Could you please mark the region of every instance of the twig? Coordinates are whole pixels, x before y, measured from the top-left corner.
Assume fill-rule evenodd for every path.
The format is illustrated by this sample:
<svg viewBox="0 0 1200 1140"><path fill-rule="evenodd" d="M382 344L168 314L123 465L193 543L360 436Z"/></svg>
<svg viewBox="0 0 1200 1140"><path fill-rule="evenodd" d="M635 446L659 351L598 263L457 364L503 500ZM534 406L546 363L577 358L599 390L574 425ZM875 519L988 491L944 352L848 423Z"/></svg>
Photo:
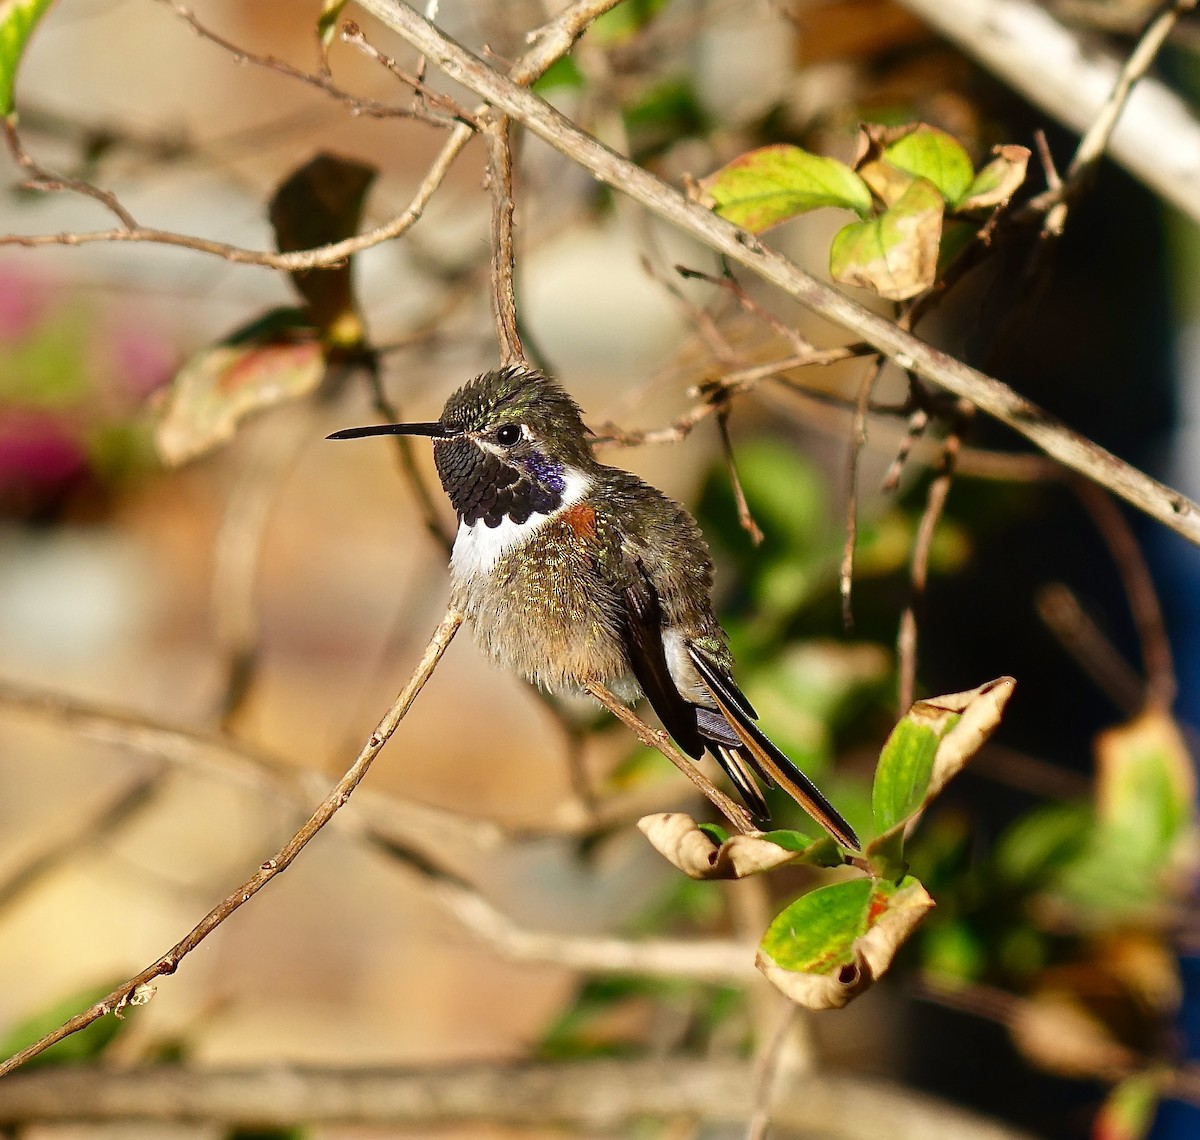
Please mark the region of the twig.
<svg viewBox="0 0 1200 1140"><path fill-rule="evenodd" d="M913 546L910 567L910 597L901 616L898 639L898 716L904 716L915 700L918 632L917 614L923 603L927 585L929 562L935 530L942 513L955 473L963 435L973 410L967 403L958 408L954 423L943 445L941 465L927 489L926 504L919 523Z"/></svg>
<svg viewBox="0 0 1200 1140"><path fill-rule="evenodd" d="M252 52L226 39L202 23L191 9L176 0L158 0L171 9L201 38L228 52L238 64L251 64L312 86L348 106L354 114L380 118L409 118L440 126L452 126L464 120L464 112L445 96L433 96L430 101L439 104L445 109L439 113L422 107L398 107L355 96L337 86L326 72L306 72L277 57ZM414 86L419 86L416 78L398 73L402 79Z"/></svg>
<svg viewBox="0 0 1200 1140"><path fill-rule="evenodd" d="M773 1102L776 1094L776 1080L785 1045L800 1012L798 1007L788 1001L781 1007L774 1031L760 1049L754 1068L754 1111L746 1135L746 1140L766 1140L771 1123Z"/></svg>
<svg viewBox="0 0 1200 1140"><path fill-rule="evenodd" d="M839 571L839 591L841 599L843 628L849 630L853 628L852 594L854 561L857 539L859 465L862 451L867 441L867 416L872 391L885 365L884 357L877 357L861 380L855 404L851 445L846 461L847 498L846 515L846 529Z"/></svg>
<svg viewBox="0 0 1200 1140"><path fill-rule="evenodd" d="M1074 593L1063 583L1051 583L1039 590L1036 599L1037 614L1087 676L1125 713L1132 715L1142 707L1145 697L1145 686L1137 673L1121 655L1080 604Z"/></svg>
<svg viewBox="0 0 1200 1140"><path fill-rule="evenodd" d="M52 1046L109 1013L119 1013L126 1005L143 1003L153 995L152 980L175 972L182 960L231 915L294 861L301 851L347 801L432 674L463 619L463 615L451 608L434 634L413 675L374 730L358 757L305 823L276 854L261 865L258 871L217 905L194 928L159 959L86 1010L0 1064L0 1078Z"/></svg>
<svg viewBox="0 0 1200 1140"><path fill-rule="evenodd" d="M1070 198L1090 177L1097 163L1104 153L1135 86L1145 75L1181 15L1196 8L1197 0L1167 0L1149 22L1131 53L1126 59L1105 102L1083 136L1061 184L1046 192L1056 197L1043 222L1043 232L1060 236L1065 227Z"/></svg>
<svg viewBox="0 0 1200 1140"><path fill-rule="evenodd" d="M1177 686L1170 643L1162 610L1150 571L1140 546L1128 522L1120 509L1103 490L1082 480L1072 479L1070 484L1092 518L1111 554L1122 582L1139 640L1143 665L1146 675L1146 697L1167 709L1174 702Z"/></svg>
<svg viewBox="0 0 1200 1140"><path fill-rule="evenodd" d="M418 465L411 437L404 435L395 435L393 445L401 473L413 494L424 528L448 555L453 546L454 536L445 527L431 491ZM367 381L375 408L384 422L397 423L401 418L399 407L389 400L383 387L378 354L373 354L365 364Z"/></svg>
<svg viewBox="0 0 1200 1140"><path fill-rule="evenodd" d="M581 1131L627 1134L638 1120L687 1116L713 1122L743 1123L753 1108L752 1064L738 1059L701 1060L674 1057L664 1060L643 1058L542 1064L498 1062L399 1068L307 1068L273 1065L259 1069L220 1069L162 1065L122 1070L107 1066L56 1066L33 1070L0 1083L0 1123L25 1125L64 1120L171 1122L187 1120L264 1129L354 1124L411 1130L466 1123L546 1129L558 1125ZM946 1140L1028 1140L1027 1134L879 1078L822 1073L798 1076L780 1089L772 1113L779 1126L836 1140Z"/></svg>
<svg viewBox="0 0 1200 1140"><path fill-rule="evenodd" d="M14 161L28 176L24 188L51 192L58 191L77 193L92 198L114 214L125 230L137 229L137 223L113 193L104 190L84 180L56 175L42 168L23 148L17 131L15 117L6 116L2 123L6 147Z"/></svg>
<svg viewBox="0 0 1200 1140"><path fill-rule="evenodd" d="M657 750L682 772L701 792L741 833L752 833L757 830L746 809L737 804L710 781L695 763L678 751L665 731L652 729L602 685L592 682L583 687L629 728L643 744Z"/></svg>
<svg viewBox="0 0 1200 1140"><path fill-rule="evenodd" d="M481 120L488 152L488 183L491 195L492 279L492 305L501 365L524 364L525 356L518 328L514 282L515 256L513 233L513 218L514 210L512 153L509 138L510 121L505 115L488 115Z"/></svg>
<svg viewBox="0 0 1200 1140"><path fill-rule="evenodd" d="M350 256L399 237L416 223L458 156L475 133L467 122L457 123L408 206L400 214L372 230L328 245L287 253L253 250L179 233L140 226L101 231L29 235L16 234L0 235L0 245L31 247L47 245L77 246L99 242L142 242L171 245L222 258L232 263L289 271L337 265ZM532 84L562 56L599 15L615 6L620 0L579 0L532 34L534 46L515 63L509 75L516 84Z"/></svg>
<svg viewBox="0 0 1200 1140"><path fill-rule="evenodd" d="M753 545L758 546L763 542L764 535L754 519L744 492L738 473L728 426L728 407L724 406L717 412L717 421L723 453L738 514L739 523L747 532Z"/></svg>
<svg viewBox="0 0 1200 1140"><path fill-rule="evenodd" d="M928 345L806 273L755 237L674 190L646 171L621 158L582 131L535 94L517 86L440 32L399 0L361 0L359 4L435 61L450 77L468 87L604 181L637 200L667 220L780 287L811 310L848 329L896 361L899 366L971 402L1020 433L1068 467L1105 486L1193 542L1200 543L1200 507L1185 496L1151 478L1070 429L1002 383Z"/></svg>
<svg viewBox="0 0 1200 1140"><path fill-rule="evenodd" d="M247 460L227 498L214 545L211 601L215 634L225 664L225 680L218 707L220 723L227 727L250 693L257 666L259 627L256 593L259 566L266 525L282 479L301 447L312 435L313 413L310 405L293 421L276 422L272 431L255 435Z"/></svg>

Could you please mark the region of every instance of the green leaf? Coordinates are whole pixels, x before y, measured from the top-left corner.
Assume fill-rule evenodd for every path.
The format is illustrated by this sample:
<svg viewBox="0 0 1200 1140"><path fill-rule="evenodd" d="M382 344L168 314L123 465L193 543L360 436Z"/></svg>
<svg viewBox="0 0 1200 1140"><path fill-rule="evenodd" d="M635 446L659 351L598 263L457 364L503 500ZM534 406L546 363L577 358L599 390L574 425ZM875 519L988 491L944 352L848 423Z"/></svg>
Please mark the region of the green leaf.
<svg viewBox="0 0 1200 1140"><path fill-rule="evenodd" d="M187 360L173 381L155 429L155 443L160 456L168 466L177 466L232 438L240 422L249 414L310 393L317 388L325 372L325 352L317 331L304 313L294 309L274 310L230 335L224 342L201 350Z"/></svg>
<svg viewBox="0 0 1200 1140"><path fill-rule="evenodd" d="M758 233L805 212L828 206L847 208L865 218L871 210L871 191L858 175L841 162L812 154L798 147L787 145L773 145L744 154L700 182L701 201L723 217L753 232Z"/></svg>
<svg viewBox="0 0 1200 1140"><path fill-rule="evenodd" d="M938 711L929 716L920 705L915 707L896 725L882 750L872 789L873 821L878 835L908 820L922 805L928 788L937 749L942 739L959 717L955 714Z"/></svg>
<svg viewBox="0 0 1200 1140"><path fill-rule="evenodd" d="M729 832L719 824L702 822L698 824L699 830L711 839L718 845L727 841L730 837Z"/></svg>
<svg viewBox="0 0 1200 1140"><path fill-rule="evenodd" d="M881 876L893 879L904 873L903 842L906 826L965 764L996 727L1016 683L1010 678L1001 678L971 690L916 702L890 735L882 751L872 791L872 808L876 837L867 846L867 854Z"/></svg>
<svg viewBox="0 0 1200 1140"><path fill-rule="evenodd" d="M39 1040L75 1015L107 997L125 979L117 979L75 994L40 1011L14 1027L0 1041L0 1057L9 1057ZM78 1032L66 1038L26 1063L26 1068L38 1065L84 1063L95 1059L131 1023L114 1015L105 1015Z"/></svg>
<svg viewBox="0 0 1200 1140"><path fill-rule="evenodd" d="M13 113L16 72L26 44L36 25L52 4L54 0L0 0L0 114L7 116Z"/></svg>
<svg viewBox="0 0 1200 1140"><path fill-rule="evenodd" d="M374 167L323 152L296 170L278 187L270 204L270 218L280 252L294 252L344 240L357 234L365 198L378 170ZM310 317L329 343L350 347L362 341L363 331L353 291L351 257L339 265L291 272L292 281L308 304Z"/></svg>
<svg viewBox="0 0 1200 1140"><path fill-rule="evenodd" d="M947 203L954 205L965 195L974 178L974 170L970 157L960 143L946 132L924 124L918 124L884 147L883 154L889 163L901 170L930 182L938 189Z"/></svg>
<svg viewBox="0 0 1200 1140"><path fill-rule="evenodd" d="M906 300L931 287L936 279L938 251L945 203L941 193L934 184L918 176L897 201L878 217L846 226L836 234L831 245L830 266L832 275L838 282L864 287L889 300Z"/></svg>
<svg viewBox="0 0 1200 1140"><path fill-rule="evenodd" d="M807 893L778 915L764 934L757 960L758 968L785 994L798 1003L812 1009L839 1008L868 987L887 970L899 948L934 904L918 880L907 876L900 884L865 878L843 881Z"/></svg>

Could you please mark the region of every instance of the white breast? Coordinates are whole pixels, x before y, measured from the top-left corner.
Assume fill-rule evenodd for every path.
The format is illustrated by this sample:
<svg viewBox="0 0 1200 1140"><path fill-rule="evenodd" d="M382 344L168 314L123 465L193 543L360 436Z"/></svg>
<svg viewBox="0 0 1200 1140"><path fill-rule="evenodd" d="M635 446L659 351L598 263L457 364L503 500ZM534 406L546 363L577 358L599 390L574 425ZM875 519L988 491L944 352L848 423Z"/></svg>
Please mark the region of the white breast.
<svg viewBox="0 0 1200 1140"><path fill-rule="evenodd" d="M575 469L567 469L564 474L564 488L560 506L549 514L534 514L524 523L518 524L506 517L495 527L489 527L481 520L469 525L464 522L460 523L453 548L450 567L452 580L456 583L466 583L476 576L489 573L503 554L527 541L541 526L582 499L591 487L591 477Z"/></svg>

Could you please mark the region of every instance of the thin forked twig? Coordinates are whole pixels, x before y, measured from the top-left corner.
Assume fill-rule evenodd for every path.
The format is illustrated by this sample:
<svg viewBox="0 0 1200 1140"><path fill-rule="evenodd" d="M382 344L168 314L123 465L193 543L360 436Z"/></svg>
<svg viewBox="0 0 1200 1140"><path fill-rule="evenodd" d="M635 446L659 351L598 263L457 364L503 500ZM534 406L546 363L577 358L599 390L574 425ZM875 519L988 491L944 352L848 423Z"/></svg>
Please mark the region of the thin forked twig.
<svg viewBox="0 0 1200 1140"><path fill-rule="evenodd" d="M104 190L85 180L60 176L44 169L23 148L16 127L16 120L12 115L3 119L2 125L6 146L12 159L28 175L24 187L28 189L52 192L60 191L80 194L99 202L115 216L125 231L132 231L138 227L134 218L113 193Z"/></svg>
<svg viewBox="0 0 1200 1140"><path fill-rule="evenodd" d="M460 612L450 608L435 633L412 676L370 736L352 765L288 842L254 874L218 904L188 934L151 965L116 988L104 998L0 1064L0 1078L52 1046L109 1013L118 1013L129 1004L142 1004L153 995L152 980L173 973L184 958L229 917L286 868L347 801L432 674L463 619Z"/></svg>
<svg viewBox="0 0 1200 1140"><path fill-rule="evenodd" d="M737 510L740 524L746 531L755 547L763 542L764 536L753 516L738 473L728 426L729 409L726 404L717 412L717 421L723 453Z"/></svg>
<svg viewBox="0 0 1200 1140"><path fill-rule="evenodd" d="M327 245L286 253L249 249L167 230L138 226L99 231L25 235L19 234L0 235L0 245L31 247L49 245L77 246L102 242L129 242L171 245L222 258L228 262L289 271L337 265L350 256L399 237L416 223L453 164L475 132L469 123L460 121L454 128L406 209L373 230ZM579 0L531 35L533 46L514 64L509 77L516 84L532 84L566 53L599 15L615 6L620 0Z"/></svg>
<svg viewBox="0 0 1200 1140"><path fill-rule="evenodd" d="M400 107L357 96L343 90L325 72L307 72L277 57L252 52L232 42L206 26L191 9L176 0L158 0L185 22L201 38L228 52L238 64L251 64L312 86L349 107L354 114L380 118L401 118L414 119L440 126L451 126L464 120L463 110L446 97L429 93L430 101L438 103L444 110L433 111L423 107ZM418 84L416 78L396 71L399 78L412 85Z"/></svg>

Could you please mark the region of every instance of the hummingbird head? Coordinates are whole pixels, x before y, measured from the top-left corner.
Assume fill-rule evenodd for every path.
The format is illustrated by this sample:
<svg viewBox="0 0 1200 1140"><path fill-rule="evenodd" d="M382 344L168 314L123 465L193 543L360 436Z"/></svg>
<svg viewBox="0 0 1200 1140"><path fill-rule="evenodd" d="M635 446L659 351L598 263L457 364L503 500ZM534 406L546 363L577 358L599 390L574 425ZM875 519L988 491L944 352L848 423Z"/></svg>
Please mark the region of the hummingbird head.
<svg viewBox="0 0 1200 1140"><path fill-rule="evenodd" d="M476 377L450 396L438 421L432 423L388 424L341 430L328 438L340 439L382 434L424 435L433 438L436 467L442 484L462 521L471 526L481 518L488 527L497 527L505 517L521 525L534 514L548 514L561 506L571 474L586 479L596 464L586 439L588 433L577 404L561 386L538 371L511 365Z"/></svg>

